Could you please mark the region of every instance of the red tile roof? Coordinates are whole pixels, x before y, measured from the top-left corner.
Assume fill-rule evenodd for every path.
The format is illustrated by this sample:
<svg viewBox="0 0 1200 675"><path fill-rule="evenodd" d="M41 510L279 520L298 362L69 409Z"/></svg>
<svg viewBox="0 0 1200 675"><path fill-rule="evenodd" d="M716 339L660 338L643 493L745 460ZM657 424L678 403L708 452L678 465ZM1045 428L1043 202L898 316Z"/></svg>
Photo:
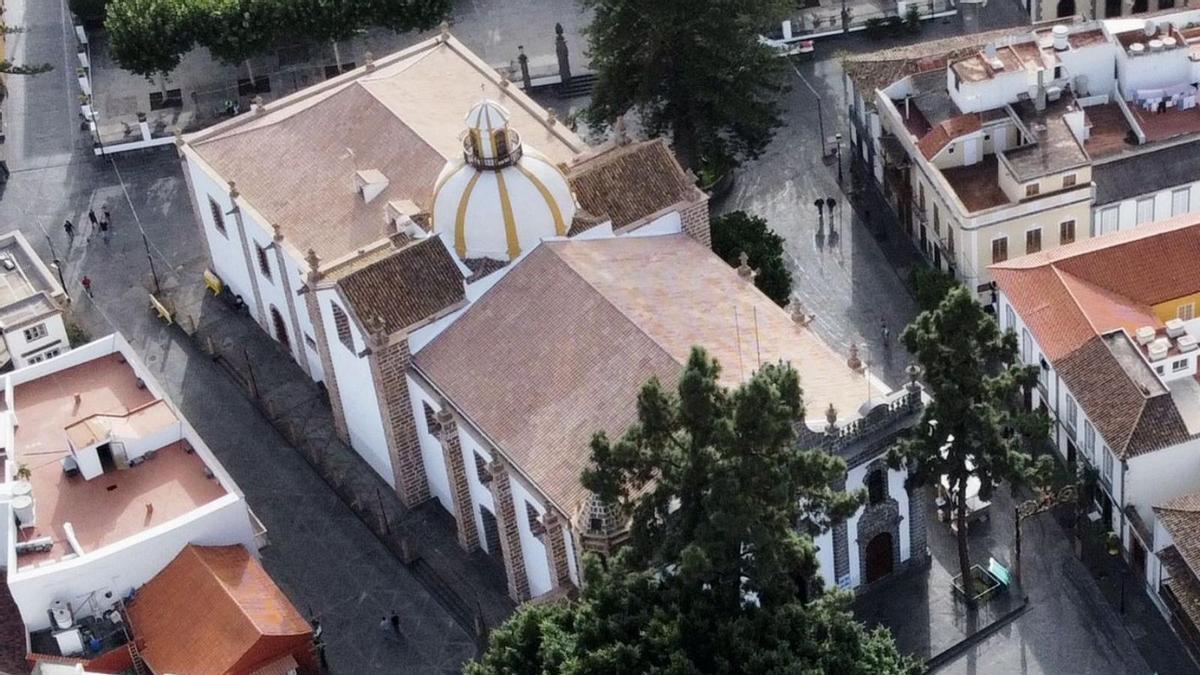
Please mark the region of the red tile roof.
<svg viewBox="0 0 1200 675"><path fill-rule="evenodd" d="M931 160L947 145L954 139L979 130L981 126L979 116L975 114L968 114L950 118L936 125L918 141L918 146L925 158Z"/></svg>
<svg viewBox="0 0 1200 675"><path fill-rule="evenodd" d="M251 673L289 654L307 667L312 667L311 628L254 557L241 546L203 547L189 544L168 566L138 590L128 609L131 627L145 662L155 673L186 673L190 675Z"/></svg>
<svg viewBox="0 0 1200 675"><path fill-rule="evenodd" d="M1142 373L1138 354L1125 337L1114 337L1113 332L1131 335L1141 326L1162 327L1151 306L1200 292L1200 275L1195 274L1200 256L1200 221L1193 215L1155 223L1010 260L990 267L997 284L1100 433L1118 457L1130 457L1181 442L1190 436L1167 388L1156 384L1148 365Z"/></svg>

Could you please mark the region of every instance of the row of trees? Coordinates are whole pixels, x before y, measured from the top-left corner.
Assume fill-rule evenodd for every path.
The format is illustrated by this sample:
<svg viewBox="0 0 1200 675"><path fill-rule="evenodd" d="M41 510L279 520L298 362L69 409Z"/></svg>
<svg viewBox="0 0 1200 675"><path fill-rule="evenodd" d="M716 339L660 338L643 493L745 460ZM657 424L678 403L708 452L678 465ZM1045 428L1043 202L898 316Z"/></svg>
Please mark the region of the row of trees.
<svg viewBox="0 0 1200 675"><path fill-rule="evenodd" d="M233 64L265 51L276 44L301 38L316 41L334 41L347 39L360 30L374 26L387 28L398 32L430 29L442 20L450 8L450 0L74 0L80 11L94 14L102 6L104 10L104 23L113 57L122 68L149 77L173 70L185 54L198 44L208 48L217 58Z"/></svg>
<svg viewBox="0 0 1200 675"><path fill-rule="evenodd" d="M799 374L788 364L767 364L735 391L718 385L720 366L699 347L692 354L674 393L652 379L638 395L638 422L616 442L598 433L592 443L592 466L581 477L587 489L621 507L631 518L631 541L607 562L588 554L583 561L587 584L576 601L524 607L494 632L486 655L468 666L467 673L696 673L805 672L893 674L922 672L921 664L901 654L886 630L868 631L848 613L848 594L835 590L821 592L812 536L858 510L864 495L832 488L847 469L842 460L820 450L797 450L792 422L805 417ZM901 340L923 367L931 397L917 428L894 447L889 458L894 466L907 465L914 485L931 485L948 476L957 517L964 517L967 480L979 479L984 500L1005 480L1020 482L1049 473L1049 457L1035 463L1025 448L1047 436L1045 415L1025 411L1020 404L1022 390L1036 384L1036 369L1018 366L1015 336L1002 332L966 289L957 286L906 329ZM972 579L965 528L959 528L959 557L964 579Z"/></svg>

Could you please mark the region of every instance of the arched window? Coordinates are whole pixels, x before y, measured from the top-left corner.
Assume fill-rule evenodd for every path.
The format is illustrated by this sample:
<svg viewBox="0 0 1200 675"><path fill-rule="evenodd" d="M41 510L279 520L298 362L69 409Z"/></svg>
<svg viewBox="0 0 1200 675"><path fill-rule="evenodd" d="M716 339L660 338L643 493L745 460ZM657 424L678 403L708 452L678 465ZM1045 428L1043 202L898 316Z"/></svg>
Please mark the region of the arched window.
<svg viewBox="0 0 1200 675"><path fill-rule="evenodd" d="M501 160L507 157L509 153L508 144L507 131L503 129L493 132L493 143L495 150L495 160Z"/></svg>

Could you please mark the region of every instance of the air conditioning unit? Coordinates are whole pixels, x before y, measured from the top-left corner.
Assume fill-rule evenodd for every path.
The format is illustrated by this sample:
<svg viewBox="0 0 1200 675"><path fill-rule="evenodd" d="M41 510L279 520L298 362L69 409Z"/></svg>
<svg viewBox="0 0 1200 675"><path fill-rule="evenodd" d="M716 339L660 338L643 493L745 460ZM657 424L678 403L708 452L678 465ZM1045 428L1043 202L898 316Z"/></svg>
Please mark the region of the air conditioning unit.
<svg viewBox="0 0 1200 675"><path fill-rule="evenodd" d="M1147 349L1149 357L1151 361L1156 361L1165 359L1170 349L1170 340L1163 338L1159 338L1151 342Z"/></svg>
<svg viewBox="0 0 1200 675"><path fill-rule="evenodd" d="M1194 337L1185 334L1177 338L1176 345L1179 351L1184 353L1192 351L1197 348L1197 341Z"/></svg>
<svg viewBox="0 0 1200 675"><path fill-rule="evenodd" d="M1140 345L1146 345L1155 339L1156 331L1154 327L1150 326L1141 326L1136 331L1135 336L1136 342Z"/></svg>
<svg viewBox="0 0 1200 675"><path fill-rule="evenodd" d="M1172 318L1165 323L1167 336L1171 338L1176 338L1184 334L1185 330L1184 323L1180 318Z"/></svg>

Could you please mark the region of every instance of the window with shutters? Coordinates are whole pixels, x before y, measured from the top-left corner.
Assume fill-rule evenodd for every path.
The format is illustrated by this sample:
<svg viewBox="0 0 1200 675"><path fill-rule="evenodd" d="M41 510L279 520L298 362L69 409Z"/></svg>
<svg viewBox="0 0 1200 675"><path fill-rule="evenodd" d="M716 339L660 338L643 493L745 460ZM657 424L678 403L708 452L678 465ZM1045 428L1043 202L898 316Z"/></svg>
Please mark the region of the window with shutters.
<svg viewBox="0 0 1200 675"><path fill-rule="evenodd" d="M344 346L352 352L355 352L353 336L351 330L349 318L339 305L332 303L332 313L336 332L339 339Z"/></svg>
<svg viewBox="0 0 1200 675"><path fill-rule="evenodd" d="M1106 446L1102 448L1103 456L1103 460L1102 475L1105 482L1111 486L1113 474L1113 469L1114 459L1110 449Z"/></svg>
<svg viewBox="0 0 1200 675"><path fill-rule="evenodd" d="M1077 178L1076 174L1066 174L1063 178L1062 184L1064 189L1069 188L1075 186L1077 182Z"/></svg>
<svg viewBox="0 0 1200 675"><path fill-rule="evenodd" d="M1175 189L1172 193L1172 216L1182 215L1188 213L1190 209L1190 188Z"/></svg>
<svg viewBox="0 0 1200 675"><path fill-rule="evenodd" d="M1180 305L1177 310L1177 318L1184 321L1189 321L1195 318L1195 302L1191 302Z"/></svg>
<svg viewBox="0 0 1200 675"><path fill-rule="evenodd" d="M1072 243L1075 241L1075 230L1076 224L1075 220L1068 220L1062 222L1060 225L1060 244L1064 245Z"/></svg>
<svg viewBox="0 0 1200 675"><path fill-rule="evenodd" d="M1154 198L1150 197L1137 200L1136 205L1136 219L1135 223L1140 225L1154 220Z"/></svg>
<svg viewBox="0 0 1200 675"><path fill-rule="evenodd" d="M1071 438L1075 438L1075 433L1078 414L1078 407L1074 398L1068 393L1065 398L1065 412L1063 420Z"/></svg>
<svg viewBox="0 0 1200 675"><path fill-rule="evenodd" d="M208 198L211 213L215 228L219 232L223 235L228 236L224 219L224 213L220 205L211 197Z"/></svg>
<svg viewBox="0 0 1200 675"><path fill-rule="evenodd" d="M1026 232L1026 254L1038 253L1041 249L1041 228L1034 228Z"/></svg>
<svg viewBox="0 0 1200 675"><path fill-rule="evenodd" d="M934 208L933 226L936 235L941 235L940 211L937 205L935 203Z"/></svg>
<svg viewBox="0 0 1200 675"><path fill-rule="evenodd" d="M1025 194L1026 197L1030 197L1037 196L1040 192L1040 187L1038 183L1034 183L1026 185Z"/></svg>
<svg viewBox="0 0 1200 675"><path fill-rule="evenodd" d="M1004 314L1005 320L1004 329L1011 331L1015 331L1016 327L1016 321L1015 312L1011 305L1006 305Z"/></svg>
<svg viewBox="0 0 1200 675"><path fill-rule="evenodd" d="M1095 429L1089 420L1084 420L1084 454L1089 463L1095 464L1094 450L1095 446Z"/></svg>
<svg viewBox="0 0 1200 675"><path fill-rule="evenodd" d="M1007 237L1000 237L992 241L992 263L999 263L1007 260L1008 255L1007 244Z"/></svg>

